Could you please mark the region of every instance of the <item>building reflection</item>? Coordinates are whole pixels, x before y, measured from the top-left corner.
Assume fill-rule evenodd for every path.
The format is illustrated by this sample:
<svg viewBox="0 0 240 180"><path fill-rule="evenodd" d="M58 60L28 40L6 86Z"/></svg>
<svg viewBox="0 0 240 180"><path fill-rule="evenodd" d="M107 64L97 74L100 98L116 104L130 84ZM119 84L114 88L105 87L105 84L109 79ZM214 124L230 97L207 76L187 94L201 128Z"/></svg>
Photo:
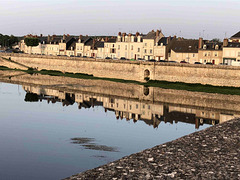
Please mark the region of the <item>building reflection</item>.
<svg viewBox="0 0 240 180"><path fill-rule="evenodd" d="M114 112L116 116L116 119L124 119L127 121L132 121L135 123L138 121L143 121L147 124L156 128L158 127L160 123L169 123L171 124L181 122L195 125L195 128L198 129L201 125L205 124L209 124L213 125L221 123L240 116L240 113L226 110L222 109L218 109L208 108L208 106L192 106L192 104L181 104L158 101L146 101L142 99L118 97L113 95L108 95L104 94L87 92L70 92L52 88L45 88L41 86L26 86L22 86L30 98L29 94L34 94L38 96L38 101L46 101L53 104L57 102L62 103L62 106L68 106L77 103L79 109L86 108L93 108L97 106L101 106L105 108L105 112L110 111Z"/></svg>

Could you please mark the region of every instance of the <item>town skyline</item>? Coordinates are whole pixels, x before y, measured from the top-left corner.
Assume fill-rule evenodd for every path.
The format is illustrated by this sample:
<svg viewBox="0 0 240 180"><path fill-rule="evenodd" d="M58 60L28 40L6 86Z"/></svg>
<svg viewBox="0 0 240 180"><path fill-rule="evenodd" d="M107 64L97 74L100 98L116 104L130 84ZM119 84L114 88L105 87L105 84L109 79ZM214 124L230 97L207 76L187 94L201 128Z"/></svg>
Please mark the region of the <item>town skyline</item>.
<svg viewBox="0 0 240 180"><path fill-rule="evenodd" d="M96 35L111 36L116 36L118 32L136 33L134 32L146 33L151 29L161 29L168 35L195 39L202 36L205 39L210 39L217 38L221 39L228 38L233 34L238 31L238 26L234 17L240 16L236 8L240 6L240 2L235 0L228 1L224 0L218 1L213 0L209 2L205 1L188 1L190 0L178 1L172 0L167 2L150 0L149 2L132 0L128 1L98 1L94 0L88 1L76 1L72 0L67 2L45 1L31 1L26 0L18 1L13 0L11 1L3 1L0 8L0 15L3 17L1 29L2 34L21 36L28 34L42 34L46 35L51 34L67 34L78 35L80 34L92 36Z"/></svg>

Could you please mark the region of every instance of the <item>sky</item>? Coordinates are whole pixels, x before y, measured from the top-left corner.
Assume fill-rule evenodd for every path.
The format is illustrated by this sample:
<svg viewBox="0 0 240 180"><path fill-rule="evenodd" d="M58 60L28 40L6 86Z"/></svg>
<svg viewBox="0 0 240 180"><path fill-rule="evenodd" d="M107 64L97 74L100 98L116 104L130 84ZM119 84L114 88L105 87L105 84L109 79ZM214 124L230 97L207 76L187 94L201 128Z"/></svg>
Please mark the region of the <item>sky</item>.
<svg viewBox="0 0 240 180"><path fill-rule="evenodd" d="M5 34L19 36L30 34L37 34L50 35L55 34L60 35L64 34L79 35L116 35L120 32L133 33L139 32L145 34L152 30L161 29L165 36L178 36L186 38L199 38L200 36L206 39L220 38L221 40L226 37L229 38L240 30L240 25L239 21L240 13L240 0L63 0L0 0L0 33Z"/></svg>

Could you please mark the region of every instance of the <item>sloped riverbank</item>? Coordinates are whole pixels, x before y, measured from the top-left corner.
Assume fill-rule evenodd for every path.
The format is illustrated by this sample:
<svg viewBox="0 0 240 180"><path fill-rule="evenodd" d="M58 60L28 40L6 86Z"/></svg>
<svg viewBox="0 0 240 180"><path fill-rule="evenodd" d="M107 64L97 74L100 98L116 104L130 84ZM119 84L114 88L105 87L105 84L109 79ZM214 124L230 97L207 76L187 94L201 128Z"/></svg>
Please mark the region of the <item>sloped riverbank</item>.
<svg viewBox="0 0 240 180"><path fill-rule="evenodd" d="M240 159L239 161L240 153L240 119L235 119L206 129L183 137L173 141L143 151L123 158L113 162L73 176L65 179L71 180L90 179L194 179L240 179Z"/></svg>

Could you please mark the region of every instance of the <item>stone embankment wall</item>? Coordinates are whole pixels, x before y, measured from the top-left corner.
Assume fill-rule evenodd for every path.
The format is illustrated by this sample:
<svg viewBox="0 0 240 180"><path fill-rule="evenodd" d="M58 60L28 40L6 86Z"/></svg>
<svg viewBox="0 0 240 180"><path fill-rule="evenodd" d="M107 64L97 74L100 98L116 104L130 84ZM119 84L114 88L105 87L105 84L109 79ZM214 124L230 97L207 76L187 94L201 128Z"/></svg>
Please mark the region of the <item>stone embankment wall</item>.
<svg viewBox="0 0 240 180"><path fill-rule="evenodd" d="M80 93L87 94L90 96L102 96L112 98L117 98L129 100L129 99L148 103L161 104L180 106L183 108L205 109L209 111L225 113L226 114L240 114L240 96L236 95L229 95L199 92L193 92L181 90L177 90L165 89L154 87L146 87L139 85L127 83L122 83L100 80L90 80L56 76L52 76L36 74L32 75L26 73L13 71L0 71L0 80L4 82L15 83L20 84L24 86L34 86L43 88L49 88L60 91L64 93ZM149 93L146 94L145 89L147 88Z"/></svg>
<svg viewBox="0 0 240 180"><path fill-rule="evenodd" d="M144 81L144 77L148 77L152 80L159 80L175 82L195 83L208 84L219 86L229 86L240 87L240 67L227 66L213 65L197 65L189 64L150 62L129 61L117 60L86 59L82 58L70 57L46 56L38 55L14 54L10 54L0 53L0 57L10 58L13 60L24 65L29 66L34 68L52 70L58 70L64 72L83 73L92 75L98 77L116 78L120 79L140 81Z"/></svg>

